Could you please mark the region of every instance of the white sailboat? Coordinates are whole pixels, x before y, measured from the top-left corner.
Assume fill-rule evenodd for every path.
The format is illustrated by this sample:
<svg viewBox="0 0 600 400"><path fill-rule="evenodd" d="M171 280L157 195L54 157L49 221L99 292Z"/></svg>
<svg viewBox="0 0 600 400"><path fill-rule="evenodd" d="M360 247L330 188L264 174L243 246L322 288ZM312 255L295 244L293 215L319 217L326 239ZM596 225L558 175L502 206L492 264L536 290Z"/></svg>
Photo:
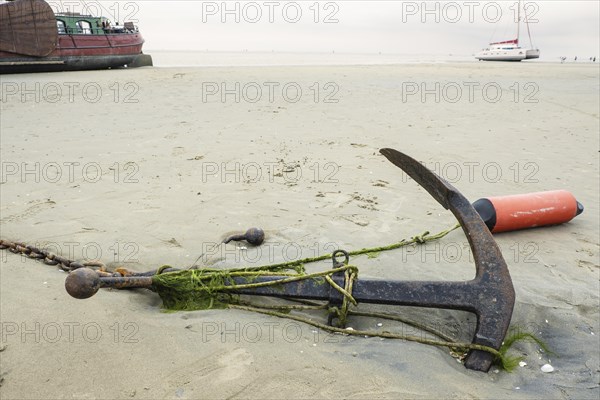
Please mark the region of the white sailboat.
<svg viewBox="0 0 600 400"><path fill-rule="evenodd" d="M524 48L519 45L520 36L521 14L521 5L519 0L517 24L517 38L512 40L490 43L489 47L479 52L475 56L478 60L489 61L520 61L528 59L535 59L540 57L540 49L534 48L533 44L526 10L524 13L525 15L524 20L527 30L530 44L530 48Z"/></svg>

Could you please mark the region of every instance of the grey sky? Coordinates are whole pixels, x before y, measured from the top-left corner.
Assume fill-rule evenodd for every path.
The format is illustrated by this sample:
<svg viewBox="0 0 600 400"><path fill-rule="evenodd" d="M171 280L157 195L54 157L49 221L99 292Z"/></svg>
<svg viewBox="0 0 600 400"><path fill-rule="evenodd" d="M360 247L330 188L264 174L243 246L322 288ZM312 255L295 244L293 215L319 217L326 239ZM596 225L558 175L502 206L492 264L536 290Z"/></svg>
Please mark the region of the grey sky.
<svg viewBox="0 0 600 400"><path fill-rule="evenodd" d="M238 1L179 1L161 0L121 1L103 0L83 2L93 11L101 3L103 15L122 20L129 15L136 20L146 40L145 50L276 51L305 52L328 52L416 54L443 54L470 55L483 47L491 40L506 40L516 37L515 13L517 1L319 1L314 0L293 2L276 0ZM524 2L532 20L530 27L535 45L541 49L543 58L550 59L563 55L585 58L599 55L600 7L598 1L548 1ZM82 7L79 1L48 1L55 7ZM527 38L522 30L521 40ZM333 23L325 23L326 16ZM225 7L231 12L225 15Z"/></svg>

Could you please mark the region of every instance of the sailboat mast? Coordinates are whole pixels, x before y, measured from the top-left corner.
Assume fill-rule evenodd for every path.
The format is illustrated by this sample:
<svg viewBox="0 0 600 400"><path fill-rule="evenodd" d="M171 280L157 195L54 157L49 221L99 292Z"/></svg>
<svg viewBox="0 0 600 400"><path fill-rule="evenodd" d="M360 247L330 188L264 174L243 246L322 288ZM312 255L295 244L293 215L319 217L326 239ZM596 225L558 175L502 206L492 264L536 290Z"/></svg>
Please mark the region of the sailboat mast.
<svg viewBox="0 0 600 400"><path fill-rule="evenodd" d="M519 43L520 33L520 29L521 11L521 0L519 0L518 7L518 11L517 30L517 46Z"/></svg>
<svg viewBox="0 0 600 400"><path fill-rule="evenodd" d="M527 17L527 13L525 10L525 22L527 29L528 34L530 43L530 47L533 49L534 47L531 35L528 18Z"/></svg>

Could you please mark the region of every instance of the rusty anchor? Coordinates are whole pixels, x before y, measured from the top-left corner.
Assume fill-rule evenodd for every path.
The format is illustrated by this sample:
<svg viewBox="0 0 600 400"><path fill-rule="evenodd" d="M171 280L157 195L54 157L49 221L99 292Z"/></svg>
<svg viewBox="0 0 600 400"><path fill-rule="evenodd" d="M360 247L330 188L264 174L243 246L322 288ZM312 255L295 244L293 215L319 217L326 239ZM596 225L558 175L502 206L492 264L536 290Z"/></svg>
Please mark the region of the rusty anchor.
<svg viewBox="0 0 600 400"><path fill-rule="evenodd" d="M466 234L475 260L476 277L469 281L393 281L366 279L359 279L354 282L352 295L357 302L379 304L462 310L474 313L478 319L472 343L499 349L508 330L514 306L515 294L509 271L500 250L488 229L469 201L455 188L411 157L392 149L382 149L381 153L390 161L403 170L425 189L444 207L454 214ZM118 288L139 287L152 288L151 272L127 277L102 275L86 268L79 268L70 273L65 284L68 292L75 298L87 298L96 293L100 287L114 287ZM242 289L236 292L241 294L328 301L332 304L341 304L344 296L332 287L311 280L286 283L276 287L270 286ZM491 368L494 357L491 353L480 350L470 350L465 359L465 368L486 372ZM332 278L337 285L344 287L344 274L333 274ZM265 282L280 279L272 276L259 277L255 282ZM339 265L336 256L345 254L339 251L334 254L334 266Z"/></svg>

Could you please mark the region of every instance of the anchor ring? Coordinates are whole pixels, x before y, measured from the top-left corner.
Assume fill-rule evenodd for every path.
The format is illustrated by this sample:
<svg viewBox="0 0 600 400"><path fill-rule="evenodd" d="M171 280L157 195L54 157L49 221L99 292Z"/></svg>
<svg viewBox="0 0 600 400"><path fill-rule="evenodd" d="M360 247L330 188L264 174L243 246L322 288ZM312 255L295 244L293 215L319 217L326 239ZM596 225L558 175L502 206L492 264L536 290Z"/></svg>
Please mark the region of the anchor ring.
<svg viewBox="0 0 600 400"><path fill-rule="evenodd" d="M335 251L334 251L332 255L332 260L334 267L335 269L344 265L348 265L349 261L349 256L348 252L344 250L339 249ZM345 257L343 258L345 258L343 262L339 262L337 258L341 255Z"/></svg>

